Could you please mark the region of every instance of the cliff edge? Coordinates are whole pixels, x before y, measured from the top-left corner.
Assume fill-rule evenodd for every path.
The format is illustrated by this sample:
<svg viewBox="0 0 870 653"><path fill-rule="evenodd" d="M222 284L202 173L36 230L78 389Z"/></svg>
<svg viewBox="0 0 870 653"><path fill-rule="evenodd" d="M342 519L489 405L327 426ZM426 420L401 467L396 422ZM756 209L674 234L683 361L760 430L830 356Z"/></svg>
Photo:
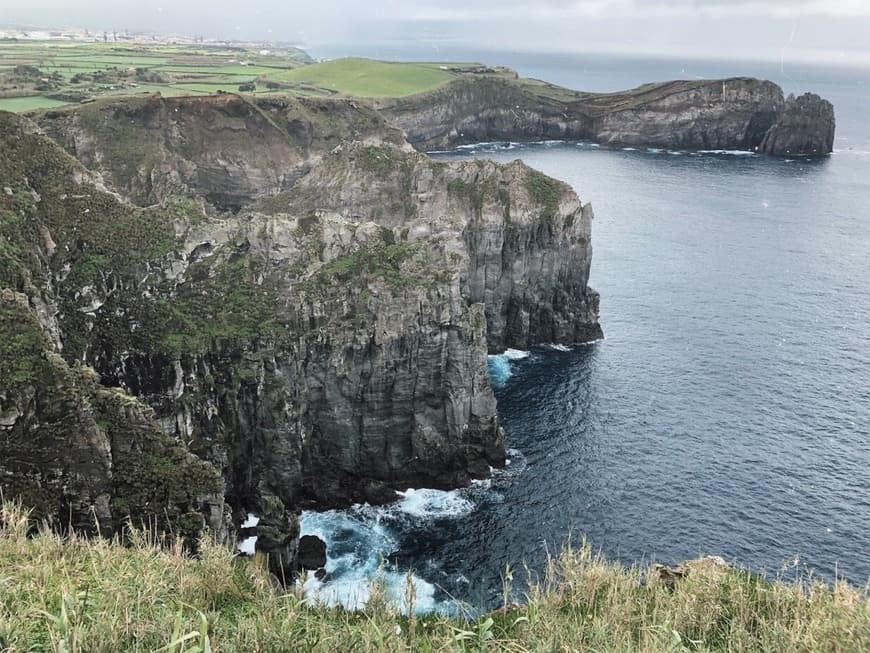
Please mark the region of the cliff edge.
<svg viewBox="0 0 870 653"><path fill-rule="evenodd" d="M613 93L579 92L536 80L496 75L465 75L429 93L378 101L378 106L391 123L403 129L412 145L422 150L444 149L467 143L505 140L521 142L552 139L583 140L613 146L638 146L690 150L722 149L756 151L778 156L823 156L832 152L835 128L833 105L814 94L785 98L782 89L773 82L744 77L715 80L685 80L646 84L635 89Z"/></svg>
<svg viewBox="0 0 870 653"><path fill-rule="evenodd" d="M442 163L419 154L377 112L349 100L257 100L228 95L197 98L148 97L100 102L23 118L0 112L0 237L4 359L26 371L0 377L0 486L64 528L82 529L96 516L115 531L127 520L183 519L192 540L205 527L229 537L248 511L261 515L258 544L279 574L293 573L299 508L386 501L408 486L456 487L504 463L504 449L487 368L487 352L542 342L577 343L600 337L597 293L588 288L592 213L570 188L517 162L504 166L486 162ZM28 324L26 342L16 335Z"/></svg>

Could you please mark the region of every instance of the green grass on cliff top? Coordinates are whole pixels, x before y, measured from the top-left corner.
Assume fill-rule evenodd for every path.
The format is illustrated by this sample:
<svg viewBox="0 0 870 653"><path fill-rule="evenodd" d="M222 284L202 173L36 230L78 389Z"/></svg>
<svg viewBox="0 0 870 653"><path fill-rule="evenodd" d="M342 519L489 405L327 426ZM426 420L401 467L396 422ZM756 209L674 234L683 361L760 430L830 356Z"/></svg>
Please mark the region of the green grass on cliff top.
<svg viewBox="0 0 870 653"><path fill-rule="evenodd" d="M229 549L205 542L197 559L151 545L146 534L134 532L128 547L106 540L62 539L46 532L28 538L28 516L8 502L0 511L0 652L63 651L69 653L134 651L170 651L174 653L292 652L512 652L630 651L637 653L698 651L758 652L865 652L870 650L870 605L864 593L840 582L831 588L799 574L788 583L766 581L745 572L710 563L690 566L688 576L670 588L655 575L602 560L585 547L566 550L550 564L544 579L529 588L515 587L525 600L467 620L436 615L408 616L385 601L383 587L376 584L364 610L355 613L307 605L298 592L281 593L274 588L259 558L247 563L235 559ZM412 584L404 600L414 604Z"/></svg>
<svg viewBox="0 0 870 653"><path fill-rule="evenodd" d="M405 96L432 90L454 79L458 74L440 68L442 64L434 63L387 62L361 58L344 58L266 75L267 79L287 83L302 83L345 95L376 98Z"/></svg>
<svg viewBox="0 0 870 653"><path fill-rule="evenodd" d="M5 98L0 98L0 110L18 113L32 111L39 109L47 109L65 105L69 103L49 98L43 95L36 95L34 96L29 96Z"/></svg>
<svg viewBox="0 0 870 653"><path fill-rule="evenodd" d="M197 95L214 93L218 91L237 92L240 84L252 81L256 82L256 93L313 95L318 96L340 95L376 99L404 97L433 90L462 75L461 68L480 66L473 63L407 62L390 62L361 58L345 58L313 64L306 54L291 48L264 53L258 50L243 51L222 47L170 46L164 44L102 43L66 43L54 41L0 42L0 110L24 112L107 95L133 95L145 92L159 92L164 95ZM39 88L36 79L23 83L6 79L16 65L36 66L45 75L57 75L52 89ZM161 79L137 79L135 69L144 69ZM109 78L91 79L81 76L108 73Z"/></svg>
<svg viewBox="0 0 870 653"><path fill-rule="evenodd" d="M311 61L306 54L294 48L270 49L266 55L258 49L246 50L212 45L200 47L192 44L172 46L162 43L99 42L27 41L1 41L0 46L0 110L23 112L50 108L76 102L80 99L122 94L129 95L158 92L164 95L198 95L219 91L236 92L240 84L268 74L278 74ZM38 77L27 81L7 79L17 65L36 66L45 76L58 75L50 88L39 88ZM112 79L72 81L77 74L110 73ZM138 67L160 76L159 82L138 79L134 72Z"/></svg>

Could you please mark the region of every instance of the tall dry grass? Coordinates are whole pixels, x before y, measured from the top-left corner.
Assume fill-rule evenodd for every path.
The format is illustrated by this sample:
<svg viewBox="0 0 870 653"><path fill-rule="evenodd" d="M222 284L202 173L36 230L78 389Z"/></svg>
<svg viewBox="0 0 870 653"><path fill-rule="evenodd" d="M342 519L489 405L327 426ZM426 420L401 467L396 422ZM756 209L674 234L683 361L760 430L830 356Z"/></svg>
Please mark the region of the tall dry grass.
<svg viewBox="0 0 870 653"><path fill-rule="evenodd" d="M438 615L406 616L387 604L383 588L375 588L366 610L357 613L307 606L299 593L277 591L260 561L239 562L227 548L204 542L199 559L186 558L180 546L159 549L142 532L125 547L113 540L62 538L46 530L28 538L28 514L8 502L0 508L0 651L108 652L129 651L164 651L173 653L311 651L502 651L522 653L533 651L791 651L870 652L870 606L866 592L841 583L831 586L801 576L787 582L768 582L752 574L703 560L687 564L688 575L670 587L649 570L609 562L594 554L588 545L567 549L551 563L543 579L528 589L525 601L467 621ZM404 600L414 603L412 584Z"/></svg>

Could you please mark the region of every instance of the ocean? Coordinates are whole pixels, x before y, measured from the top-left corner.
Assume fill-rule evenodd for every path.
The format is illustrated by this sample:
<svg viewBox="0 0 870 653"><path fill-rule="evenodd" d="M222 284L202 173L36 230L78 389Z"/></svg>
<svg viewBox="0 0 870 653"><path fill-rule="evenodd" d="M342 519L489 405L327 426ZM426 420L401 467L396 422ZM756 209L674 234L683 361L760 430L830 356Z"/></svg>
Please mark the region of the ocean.
<svg viewBox="0 0 870 653"><path fill-rule="evenodd" d="M862 586L870 581L870 89L870 71L861 69L727 62L440 51L438 58L510 65L525 75L584 90L611 91L663 79L749 75L773 79L788 93L816 92L834 102L837 116L836 153L820 161L782 160L746 153L610 150L586 143L484 144L437 155L441 159L480 157L504 162L517 159L567 182L594 208L592 284L601 294L601 321L606 340L574 349L543 347L491 357L490 366L511 463L490 480L458 491L410 490L397 505L303 514L302 531L320 534L329 546L328 582L308 580L308 594L326 602L357 606L366 599L366 579L385 573L386 586L400 605L408 577L415 583L416 609L454 611L461 602L478 610L500 604L505 570L512 568L517 598L522 596L526 568L535 576L563 545L587 540L607 557L624 562L675 562L707 553L770 576L808 569L825 580L840 576Z"/></svg>

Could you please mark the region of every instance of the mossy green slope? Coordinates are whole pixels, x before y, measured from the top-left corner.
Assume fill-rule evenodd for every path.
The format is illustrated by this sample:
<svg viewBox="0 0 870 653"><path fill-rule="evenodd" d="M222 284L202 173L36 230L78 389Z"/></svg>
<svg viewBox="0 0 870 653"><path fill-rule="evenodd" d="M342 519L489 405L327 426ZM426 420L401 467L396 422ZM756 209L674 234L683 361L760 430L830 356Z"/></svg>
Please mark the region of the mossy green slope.
<svg viewBox="0 0 870 653"><path fill-rule="evenodd" d="M139 401L120 390L102 387L92 369L78 364L70 365L54 351L25 296L6 289L0 295L0 432L0 488L7 499L20 498L33 508L33 520L51 520L55 527L91 533L112 533L120 530L127 519L149 524L160 530L174 528L194 542L207 524L200 511L207 502L220 514L224 487L216 469L195 457L157 428L149 418L150 411Z"/></svg>
<svg viewBox="0 0 870 653"><path fill-rule="evenodd" d="M0 412L6 416L0 466L6 476L0 478L5 496L25 496L39 518L59 518L63 525L93 531L96 527L90 511L95 511L102 528L112 533L128 518L167 526L168 520L199 511L208 496L221 512L222 484L219 473L161 432L149 417L150 410L123 391L101 387L94 372L81 364L95 334L88 333L92 326L79 301L82 288L95 288L141 272L143 263L164 256L175 244L179 212L175 206L139 210L96 188L89 173L48 139L38 135L30 123L11 114L0 113L0 249L0 287L3 293L0 311ZM195 537L204 524L202 516L187 518L200 526L189 531ZM40 311L47 324L54 324L54 333L47 332L38 318Z"/></svg>

